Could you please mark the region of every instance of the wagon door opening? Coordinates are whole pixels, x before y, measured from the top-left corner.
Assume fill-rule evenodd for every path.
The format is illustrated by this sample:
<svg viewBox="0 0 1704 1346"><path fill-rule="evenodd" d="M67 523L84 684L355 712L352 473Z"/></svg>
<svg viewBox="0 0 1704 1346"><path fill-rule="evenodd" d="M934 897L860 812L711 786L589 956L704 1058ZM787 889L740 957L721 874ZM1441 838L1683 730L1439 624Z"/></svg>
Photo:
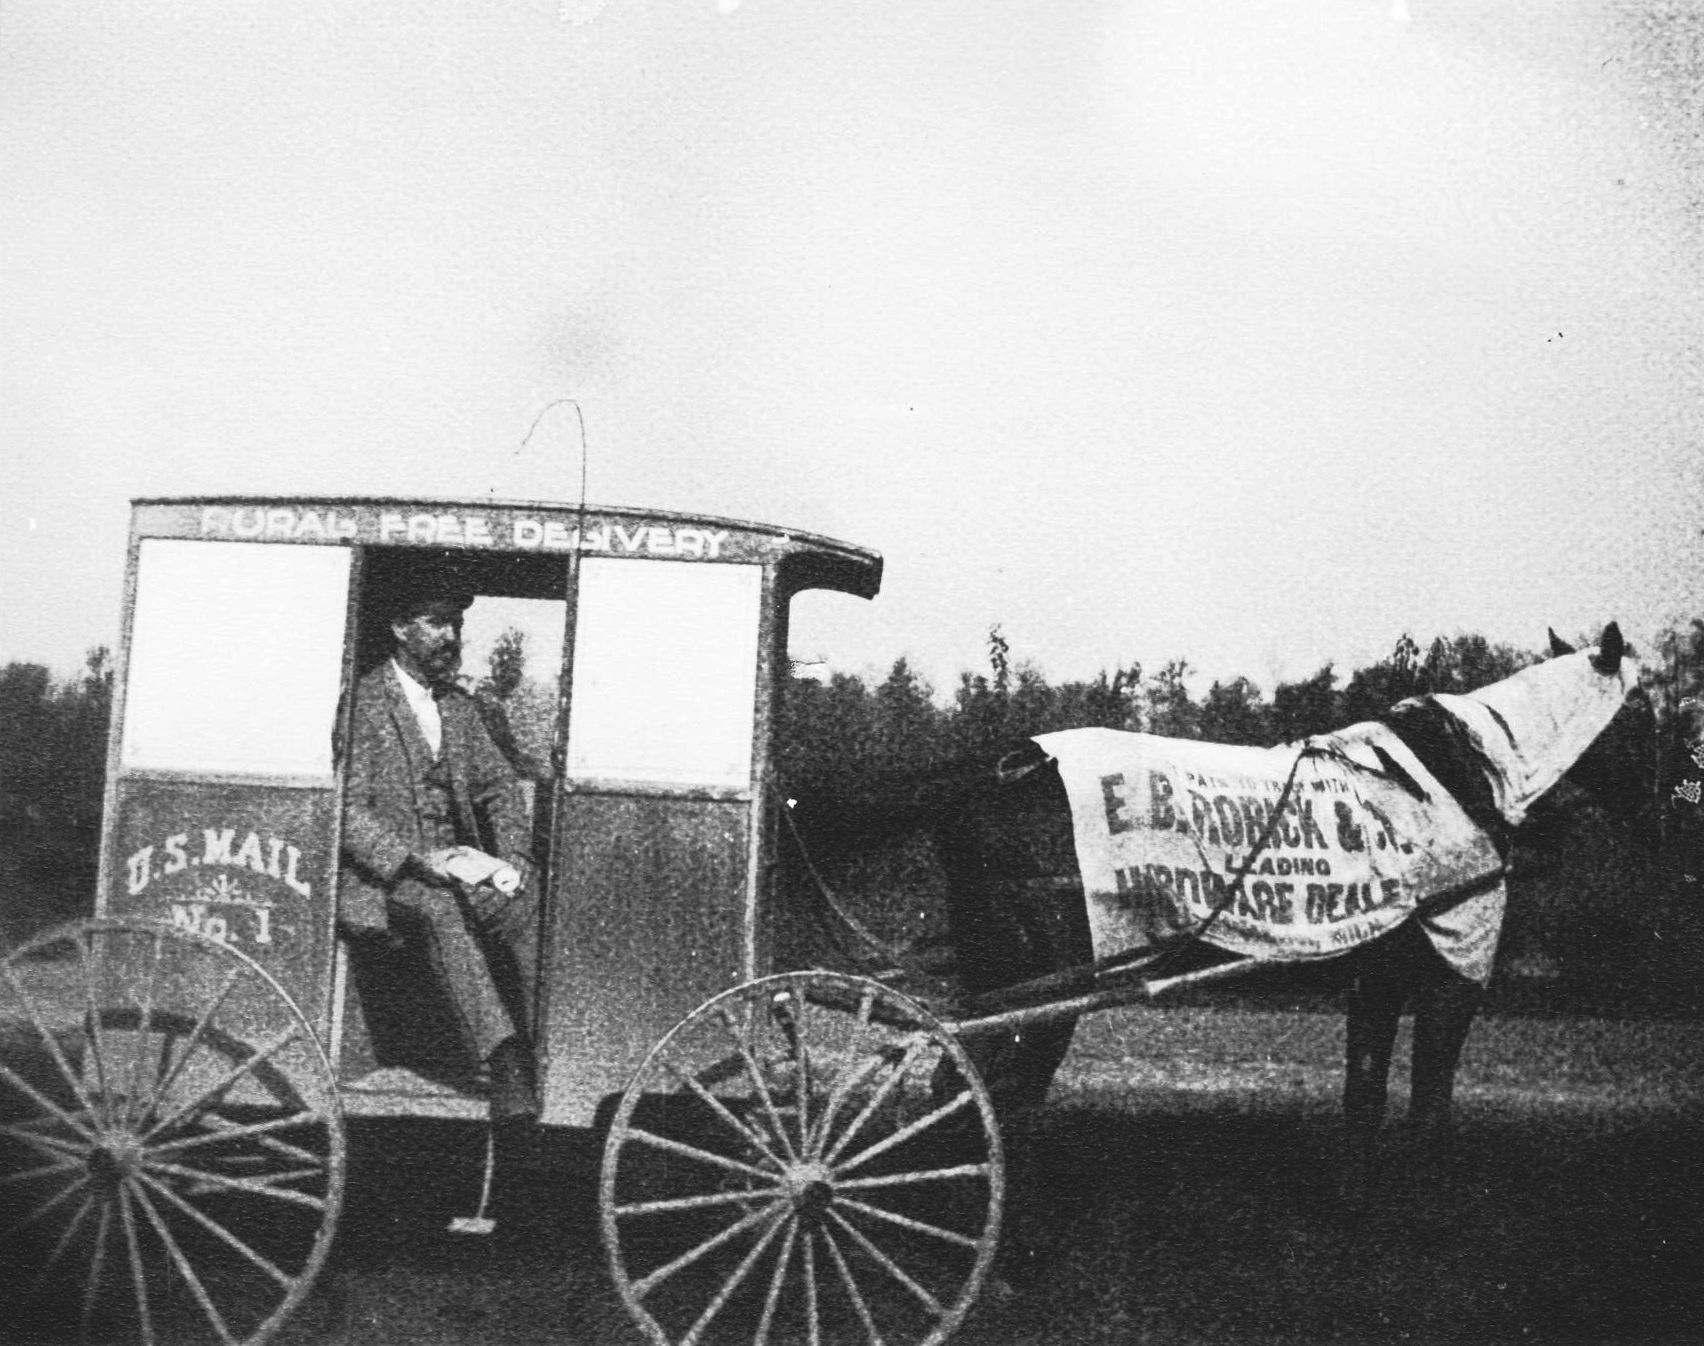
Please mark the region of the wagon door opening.
<svg viewBox="0 0 1704 1346"><path fill-rule="evenodd" d="M423 569L450 574L474 596L463 617L460 685L472 693L487 730L508 759L533 822L532 856L541 903L548 909L550 848L560 736L561 686L568 609L569 565L563 558L466 551L393 547L367 550L358 591L351 686L392 657L394 646L384 599L408 576ZM479 1116L482 1066L466 1048L447 993L418 941L403 938L395 948L353 950L345 956L338 1037L340 1066L351 1110ZM493 969L500 982L509 968Z"/></svg>

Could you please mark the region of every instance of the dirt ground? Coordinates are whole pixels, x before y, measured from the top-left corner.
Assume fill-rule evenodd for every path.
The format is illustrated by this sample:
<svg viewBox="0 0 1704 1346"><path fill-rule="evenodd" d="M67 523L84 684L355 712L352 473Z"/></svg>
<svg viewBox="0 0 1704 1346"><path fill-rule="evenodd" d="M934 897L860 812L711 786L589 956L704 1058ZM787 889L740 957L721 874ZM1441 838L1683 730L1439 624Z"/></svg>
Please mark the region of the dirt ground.
<svg viewBox="0 0 1704 1346"><path fill-rule="evenodd" d="M1462 1071L1459 1145L1447 1174L1425 1171L1394 1126L1375 1202L1354 1216L1333 1199L1342 1023L1336 1016L1201 1009L1127 1010L1085 1022L1043 1114L1008 1138L1013 1187L1000 1270L955 1340L969 1346L1091 1342L1192 1346L1280 1343L1588 1343L1598 1345L1704 1342L1704 1023L1492 1018L1478 1024ZM445 1224L476 1199L479 1136L472 1129L386 1122L355 1129L351 1187L331 1268L281 1339L299 1346L504 1343L623 1344L641 1341L608 1283L596 1235L594 1142L576 1133L545 1133L529 1168L501 1194L499 1230L487 1239L448 1234Z"/></svg>

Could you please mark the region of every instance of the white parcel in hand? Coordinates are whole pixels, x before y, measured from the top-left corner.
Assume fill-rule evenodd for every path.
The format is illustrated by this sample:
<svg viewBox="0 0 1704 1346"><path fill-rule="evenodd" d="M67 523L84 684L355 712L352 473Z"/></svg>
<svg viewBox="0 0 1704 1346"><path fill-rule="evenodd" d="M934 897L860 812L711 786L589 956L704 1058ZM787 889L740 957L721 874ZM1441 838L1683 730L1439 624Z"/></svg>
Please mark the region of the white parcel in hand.
<svg viewBox="0 0 1704 1346"><path fill-rule="evenodd" d="M488 884L500 893L507 895L516 891L520 887L521 875L516 868L476 848L460 845L447 858L446 867L453 878L472 887Z"/></svg>

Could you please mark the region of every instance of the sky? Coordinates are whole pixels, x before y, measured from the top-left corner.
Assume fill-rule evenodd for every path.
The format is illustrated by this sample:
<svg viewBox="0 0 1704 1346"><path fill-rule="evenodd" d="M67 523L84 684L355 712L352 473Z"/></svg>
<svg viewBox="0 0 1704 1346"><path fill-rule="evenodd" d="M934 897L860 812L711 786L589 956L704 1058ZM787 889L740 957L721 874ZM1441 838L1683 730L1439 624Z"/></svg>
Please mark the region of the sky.
<svg viewBox="0 0 1704 1346"><path fill-rule="evenodd" d="M283 493L577 499L582 411L590 500L780 523L880 549L887 563L880 597L804 596L795 606L794 655L878 676L900 655L943 692L984 661L989 626L1053 680L1184 657L1207 679L1246 675L1261 686L1382 658L1405 630L1421 641L1466 630L1529 649L1618 620L1636 644L1704 613L1704 11L1683 0L510 0L500 5L243 0L5 0L0 18L0 657L74 671L88 646L117 639L127 504L132 496Z"/></svg>

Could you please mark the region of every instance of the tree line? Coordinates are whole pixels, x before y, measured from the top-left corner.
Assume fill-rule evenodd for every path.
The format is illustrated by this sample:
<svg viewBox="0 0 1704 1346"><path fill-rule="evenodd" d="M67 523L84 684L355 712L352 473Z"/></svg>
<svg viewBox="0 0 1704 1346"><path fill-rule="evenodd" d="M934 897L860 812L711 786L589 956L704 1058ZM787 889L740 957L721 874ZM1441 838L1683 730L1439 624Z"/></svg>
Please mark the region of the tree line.
<svg viewBox="0 0 1704 1346"><path fill-rule="evenodd" d="M1435 639L1423 649L1407 632L1398 637L1388 655L1341 678L1333 662L1302 679L1278 683L1269 699L1247 676L1213 681L1200 696L1191 691L1192 669L1186 658L1169 659L1150 670L1135 660L1082 681L1050 682L1033 661L1015 658L999 625L987 635L987 669L962 672L946 704L902 656L879 682L839 672L822 681L792 679L781 705L777 762L791 787L853 787L857 781L920 772L994 752L1034 734L1089 725L1233 744L1271 746L1375 718L1409 695L1469 691L1508 676L1541 656L1470 632ZM100 822L113 675L109 650L92 648L79 675L61 679L41 664L14 662L0 668L0 828L48 827L67 834L69 849L94 842ZM1673 824L1704 806L1688 796L1704 772L1704 623L1663 631L1654 650L1642 652L1645 690L1656 714L1652 758L1660 767L1661 794L1652 798L1652 814ZM526 672L524 636L513 630L500 638L474 691L510 709L518 725L553 715L553 701ZM528 738L550 742L549 725L537 725Z"/></svg>
<svg viewBox="0 0 1704 1346"><path fill-rule="evenodd" d="M1333 662L1298 680L1278 683L1269 699L1247 676L1214 681L1199 696L1191 690L1193 668L1180 657L1148 670L1135 660L1084 681L1049 682L1033 663L1015 659L999 626L989 631L987 670L962 673L946 704L902 657L878 683L839 673L822 683L794 681L784 708L779 752L784 775L798 789L855 787L855 782L920 772L994 752L1037 733L1093 726L1239 745L1273 746L1378 718L1397 702L1423 693L1465 693L1509 676L1543 656L1469 632L1434 639L1425 649L1404 632L1384 657L1341 678ZM1641 651L1643 693L1654 709L1650 759L1654 771L1648 821L1658 827L1694 810L1684 782L1704 775L1698 702L1704 695L1704 620L1681 629L1664 631L1654 651Z"/></svg>
<svg viewBox="0 0 1704 1346"><path fill-rule="evenodd" d="M74 836L92 840L98 837L105 777L107 732L113 692L113 674L109 650L104 645L90 650L81 674L69 679L56 679L43 664L12 662L0 669L0 825L14 828L31 825L59 827Z"/></svg>
<svg viewBox="0 0 1704 1346"><path fill-rule="evenodd" d="M1215 680L1202 692L1187 660L1175 657L1150 669L1133 660L1084 680L1051 682L1034 662L1016 656L999 626L988 634L986 667L961 673L949 696L940 697L903 657L879 679L837 672L824 681L790 678L778 708L776 767L787 792L845 797L880 791L888 780L1002 752L1029 736L1066 728L1097 726L1236 744L1270 746L1377 717L1403 698L1429 692L1465 692L1507 676L1542 656L1467 632L1421 645L1403 633L1384 657L1343 677L1332 663L1266 693L1246 676ZM1637 821L1667 866L1659 875L1588 802L1544 828L1518 834L1517 874L1537 875L1538 896L1512 903L1506 943L1531 946L1539 963L1565 961L1598 974L1614 965L1668 995L1650 967L1673 965L1673 978L1704 984L1695 972L1704 948L1704 619L1663 632L1652 649L1642 650L1643 692L1652 707L1651 782ZM92 650L78 675L58 679L40 664L13 662L0 669L0 878L9 889L0 919L13 937L45 918L64 919L87 912L93 895L113 684L111 659L105 647ZM487 669L465 681L515 729L526 775L548 777L555 701L545 681L528 676L524 636L516 630L499 639Z"/></svg>

